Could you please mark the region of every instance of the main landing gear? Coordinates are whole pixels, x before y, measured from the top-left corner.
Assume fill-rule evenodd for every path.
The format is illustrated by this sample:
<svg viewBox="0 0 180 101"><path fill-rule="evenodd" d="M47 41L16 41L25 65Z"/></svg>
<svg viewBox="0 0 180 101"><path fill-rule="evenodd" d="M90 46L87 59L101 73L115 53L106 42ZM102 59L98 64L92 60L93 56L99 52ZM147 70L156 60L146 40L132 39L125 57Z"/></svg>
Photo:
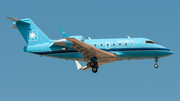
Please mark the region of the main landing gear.
<svg viewBox="0 0 180 101"><path fill-rule="evenodd" d="M90 64L89 62L90 67L92 67L92 72L95 73L97 72L99 67L97 61L91 60Z"/></svg>
<svg viewBox="0 0 180 101"><path fill-rule="evenodd" d="M154 67L157 68L158 68L158 63L157 65L158 59L159 58L155 58L156 65L155 63Z"/></svg>

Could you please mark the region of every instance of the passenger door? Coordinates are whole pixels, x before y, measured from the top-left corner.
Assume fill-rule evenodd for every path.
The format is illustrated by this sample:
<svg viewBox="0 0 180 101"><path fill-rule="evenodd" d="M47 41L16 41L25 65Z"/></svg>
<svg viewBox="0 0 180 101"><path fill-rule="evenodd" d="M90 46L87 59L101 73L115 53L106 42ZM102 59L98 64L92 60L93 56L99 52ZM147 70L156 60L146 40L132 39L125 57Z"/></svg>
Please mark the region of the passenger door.
<svg viewBox="0 0 180 101"><path fill-rule="evenodd" d="M110 49L110 42L106 42L105 44L105 48L108 49Z"/></svg>

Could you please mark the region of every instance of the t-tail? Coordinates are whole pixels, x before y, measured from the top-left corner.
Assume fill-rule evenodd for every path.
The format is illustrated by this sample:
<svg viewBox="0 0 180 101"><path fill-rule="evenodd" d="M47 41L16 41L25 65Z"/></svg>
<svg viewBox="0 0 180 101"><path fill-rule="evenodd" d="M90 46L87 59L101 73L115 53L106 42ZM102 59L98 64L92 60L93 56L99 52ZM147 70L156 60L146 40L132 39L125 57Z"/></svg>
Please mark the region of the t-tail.
<svg viewBox="0 0 180 101"><path fill-rule="evenodd" d="M28 45L29 46L30 46L38 44L47 43L51 41L43 32L42 30L38 28L34 22L30 19L29 18L23 19L19 19L8 17L7 18L13 21L14 21L13 25L14 24L13 28L17 28L20 32L24 39Z"/></svg>

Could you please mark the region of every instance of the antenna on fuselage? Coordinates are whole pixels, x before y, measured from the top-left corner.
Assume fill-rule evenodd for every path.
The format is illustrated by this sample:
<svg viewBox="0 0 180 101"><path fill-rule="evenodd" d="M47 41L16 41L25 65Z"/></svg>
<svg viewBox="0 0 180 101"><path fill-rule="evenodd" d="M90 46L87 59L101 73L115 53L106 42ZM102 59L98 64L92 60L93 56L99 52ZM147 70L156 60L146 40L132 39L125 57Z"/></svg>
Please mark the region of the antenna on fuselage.
<svg viewBox="0 0 180 101"><path fill-rule="evenodd" d="M92 40L90 39L92 38L88 37L89 40Z"/></svg>
<svg viewBox="0 0 180 101"><path fill-rule="evenodd" d="M126 36L129 38L130 38L130 36Z"/></svg>

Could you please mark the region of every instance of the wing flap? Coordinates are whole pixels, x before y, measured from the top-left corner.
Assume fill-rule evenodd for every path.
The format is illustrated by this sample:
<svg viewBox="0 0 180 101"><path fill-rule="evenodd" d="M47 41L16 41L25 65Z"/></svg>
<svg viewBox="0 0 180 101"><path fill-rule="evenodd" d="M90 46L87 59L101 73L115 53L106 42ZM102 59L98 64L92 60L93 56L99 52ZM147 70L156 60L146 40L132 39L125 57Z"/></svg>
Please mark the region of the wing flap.
<svg viewBox="0 0 180 101"><path fill-rule="evenodd" d="M87 64L86 66L82 67L80 63L76 60L75 61L76 65L78 70L87 70L92 68Z"/></svg>

